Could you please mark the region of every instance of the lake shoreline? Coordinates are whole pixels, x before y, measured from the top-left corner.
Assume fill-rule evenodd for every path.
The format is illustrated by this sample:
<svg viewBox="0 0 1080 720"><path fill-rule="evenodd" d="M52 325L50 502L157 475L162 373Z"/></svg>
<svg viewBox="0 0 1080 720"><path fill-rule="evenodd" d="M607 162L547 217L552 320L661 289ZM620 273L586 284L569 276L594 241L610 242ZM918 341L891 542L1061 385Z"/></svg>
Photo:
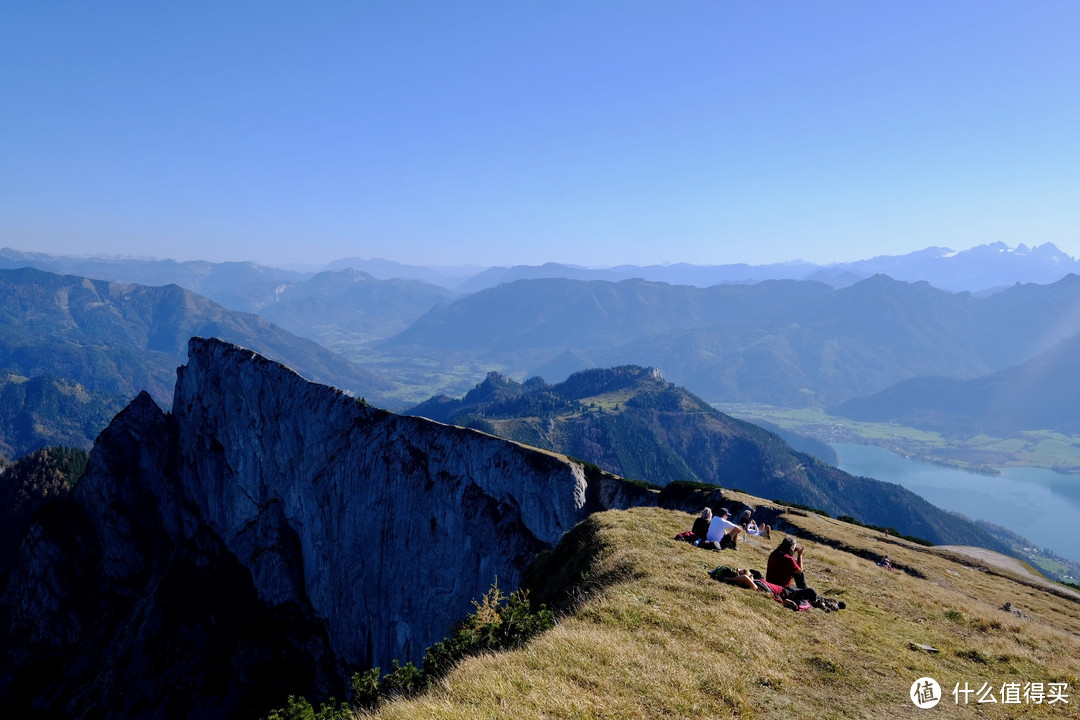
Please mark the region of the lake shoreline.
<svg viewBox="0 0 1080 720"><path fill-rule="evenodd" d="M874 445L835 443L833 447L839 458L838 468L851 474L899 484L942 509L999 526L1028 540L1033 544L1073 563L1080 563L1080 551L1075 542L1075 528L1080 526L1080 478L1055 472L1046 468L1004 467L995 476L909 458Z"/></svg>

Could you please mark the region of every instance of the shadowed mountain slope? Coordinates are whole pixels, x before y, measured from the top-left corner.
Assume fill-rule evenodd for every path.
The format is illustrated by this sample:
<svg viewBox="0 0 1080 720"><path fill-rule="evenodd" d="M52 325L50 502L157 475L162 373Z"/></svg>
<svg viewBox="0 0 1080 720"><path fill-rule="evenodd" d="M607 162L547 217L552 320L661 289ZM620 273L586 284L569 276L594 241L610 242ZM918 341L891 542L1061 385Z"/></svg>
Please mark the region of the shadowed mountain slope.
<svg viewBox="0 0 1080 720"><path fill-rule="evenodd" d="M1003 550L1005 546L973 523L944 512L899 485L851 476L809 455L792 450L780 437L755 425L723 414L686 390L664 380L657 370L625 365L614 369L580 371L559 384L549 385L535 378L521 384L494 373L460 400L437 396L407 412L432 419L477 428L521 442L580 458L618 475L664 486L674 480L689 480L740 489L754 495L808 505L836 515L851 515L867 523L888 527L936 542L976 544Z"/></svg>
<svg viewBox="0 0 1080 720"><path fill-rule="evenodd" d="M19 543L28 527L35 512L46 502L65 497L84 471L87 461L87 453L81 449L66 447L50 447L28 453L9 465L0 468L0 589L6 583L4 576L16 560Z"/></svg>
<svg viewBox="0 0 1080 720"><path fill-rule="evenodd" d="M93 391L130 398L143 389L164 405L171 395L176 367L183 363L188 338L194 335L214 336L252 348L291 365L306 376L376 400L390 387L388 382L358 367L311 341L297 337L258 316L231 311L207 299L174 285L151 287L106 282L71 276L62 276L27 268L19 270L0 270L0 367L27 377L50 374L74 381Z"/></svg>
<svg viewBox="0 0 1080 720"><path fill-rule="evenodd" d="M41 375L31 378L8 373L0 376L0 456L19 458L32 451L49 446L70 446L89 450L96 436L127 401L118 395L90 391L77 383L50 375Z"/></svg>
<svg viewBox="0 0 1080 720"><path fill-rule="evenodd" d="M1080 377L1075 370L1080 364L1080 335L1060 343L1050 350L1018 366L970 380L947 378L918 378L905 381L872 396L850 400L829 410L832 414L868 422L891 422L953 434L985 434L1008 437L1014 436L1025 430L1052 430L1071 435L1080 434Z"/></svg>
<svg viewBox="0 0 1080 720"><path fill-rule="evenodd" d="M753 286L719 285L705 289L639 280L617 282L540 279L518 281L472 294L443 307L433 309L404 332L382 344L388 348L411 347L440 351L481 351L491 354L519 354L550 358L570 348L591 351L667 331L714 325L728 320L759 316L783 307L791 307L831 291L825 284L776 281Z"/></svg>

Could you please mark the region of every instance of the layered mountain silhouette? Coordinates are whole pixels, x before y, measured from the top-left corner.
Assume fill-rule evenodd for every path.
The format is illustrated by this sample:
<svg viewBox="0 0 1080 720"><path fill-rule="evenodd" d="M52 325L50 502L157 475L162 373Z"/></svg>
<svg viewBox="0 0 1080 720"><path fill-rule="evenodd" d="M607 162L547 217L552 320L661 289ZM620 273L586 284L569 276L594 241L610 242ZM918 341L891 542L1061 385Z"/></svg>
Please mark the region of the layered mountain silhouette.
<svg viewBox="0 0 1080 720"><path fill-rule="evenodd" d="M55 256L4 249L0 251L0 268L16 269L26 267L102 280L151 286L174 284L208 298L228 309L259 314L291 332L331 347L340 344L352 344L389 336L401 331L430 308L455 296L453 292L439 285L396 275L378 279L367 272L347 267L319 273L301 272L268 267L249 262L212 263L204 261L183 261L128 258L83 258Z"/></svg>
<svg viewBox="0 0 1080 720"><path fill-rule="evenodd" d="M314 340L331 349L345 351L353 349L359 344L391 336L402 331L431 308L455 297L454 293L436 285L415 280L388 279L379 281L367 273L347 269L339 271L317 273L305 281L279 285L272 300L251 309L276 324L300 336Z"/></svg>
<svg viewBox="0 0 1080 720"><path fill-rule="evenodd" d="M230 287L260 313L361 363L377 357L378 367L415 388L430 383L463 392L489 367L511 376L565 377L576 370L632 364L661 367L668 378L714 402L756 402L788 407L828 407L883 391L899 382L921 377L971 379L1021 364L1080 331L1080 279L1070 274L1050 285L1016 285L985 297L942 291L925 282L909 283L879 275L840 289L814 281L777 280L748 285L725 284L704 288L640 280L611 281L554 279L519 280L454 299L449 291L417 281L378 280L358 271L344 270L308 276L282 275L248 264L160 263L153 272L184 268L190 280ZM39 319L35 302L56 303L57 282L33 301L20 282L43 283L48 274L32 276L25 271L3 271L7 334L3 342L20 348L6 360L0 345L0 367L29 378L48 372L96 392L114 393L124 401L143 387L162 402L167 398L173 367L181 362L184 339L192 334L218 335L276 356L312 377L356 392L394 408L408 401L394 398L391 385L362 370L251 315L236 314L177 287L105 292L108 283L87 280L94 292L64 292L106 309L124 295L120 310L85 314L87 322L102 323L103 335L68 318ZM70 324L87 337L57 344L53 331ZM26 362L30 356L55 360L55 364Z"/></svg>
<svg viewBox="0 0 1080 720"><path fill-rule="evenodd" d="M624 265L596 269L553 263L488 268L456 287L461 292L474 292L501 284L524 279L556 278L617 281L636 278L682 285L704 287L724 283L756 283L768 280L816 280L838 287L844 287L877 274L885 274L904 281L926 281L936 287L948 290L979 292L1020 283L1053 283L1069 272L1080 272L1080 264L1051 243L1033 247L1021 244L1014 248L999 242L958 251L942 247L931 247L904 255L876 257L857 261L822 265L801 261L756 265L742 263L719 265L698 265L683 263L643 266Z"/></svg>
<svg viewBox="0 0 1080 720"><path fill-rule="evenodd" d="M237 312L177 284L155 287L24 269L0 271L0 453L17 456L54 442L84 446L117 407L127 404L98 439L83 480L71 488L77 456L35 451L0 476L0 507L20 512L0 540L0 706L20 717L36 713L82 717L257 716L295 691L319 700L343 688L351 670L397 658L416 659L425 645L442 636L497 576L513 587L530 558L553 547L564 531L595 510L659 502L660 492L601 471L680 489L679 479L713 484L819 508L932 540L1002 549L995 537L893 485L842 473L760 428L719 413L700 398L817 406L840 403L845 413L976 432L1033 425L1076 433L1073 372L1080 347L1080 278L1069 274L1048 285L1019 285L983 297L881 275L850 282L871 268L811 268L821 280L781 279L706 287L639 279L542 278L545 272L459 297L422 283L376 278L347 268L317 275L267 269L248 263L147 265L132 260L126 271L162 278L179 271L232 305L264 313ZM377 402L395 392L389 383L267 320L269 316L335 348L377 344L384 362L502 368L461 398L437 397L409 411L438 422L381 411L328 384ZM931 249L918 260L935 269L962 255ZM1071 267L1045 246L1026 252L1027 259ZM979 251L1006 267L1018 254L989 246Z"/></svg>
<svg viewBox="0 0 1080 720"><path fill-rule="evenodd" d="M444 422L476 428L527 444L579 458L617 475L660 485L683 480L715 484L756 495L809 505L836 515L851 515L866 523L894 528L939 543L971 544L1004 549L993 537L973 524L938 509L899 485L851 476L807 454L796 452L775 434L717 411L695 395L665 380L657 369L626 366L577 372L563 382L551 385L536 377L520 384L494 372L461 399L438 396L406 412Z"/></svg>
<svg viewBox="0 0 1080 720"><path fill-rule="evenodd" d="M176 285L199 294L231 309L252 312L273 298L278 287L305 280L310 274L260 265L252 262L237 262L179 261L168 259L117 257L88 257L60 256L3 248L0 252L0 269L19 269L29 267L61 275L73 275L101 280L150 286Z"/></svg>
<svg viewBox="0 0 1080 720"><path fill-rule="evenodd" d="M111 407L111 399L121 398L121 405L144 389L163 405L170 401L176 367L184 362L187 339L196 334L217 336L264 353L291 365L306 376L375 399L391 388L389 383L309 340L298 337L256 315L231 311L199 295L174 285L155 287L115 283L25 269L0 271L0 368L21 377L52 376L107 397L101 400Z"/></svg>
<svg viewBox="0 0 1080 720"><path fill-rule="evenodd" d="M323 271L355 270L381 280L397 279L416 280L465 294L524 279L564 279L617 281L635 279L701 287L723 284L754 284L768 280L816 280L840 288L881 273L909 282L925 281L944 290L983 293L1020 283L1049 284L1072 272L1080 272L1080 263L1049 242L1032 248L1022 243L1014 248L999 242L957 251L942 247L930 247L903 255L881 256L845 263L817 264L799 260L761 265L744 264L702 265L679 263L656 265L622 265L606 268L589 268L554 262L503 267L422 267L382 259L344 258L329 263ZM0 248L0 268L34 267L52 272L149 285L179 284L234 309L253 311L268 301L277 287L309 280L316 272L272 268L248 262L213 263L142 258L57 256Z"/></svg>
<svg viewBox="0 0 1080 720"><path fill-rule="evenodd" d="M940 375L970 378L1021 363L1080 331L1080 278L1071 274L1051 285L1018 285L985 298L939 290L924 282L906 283L879 275L839 290L816 282L772 281L751 285L721 285L703 289L637 280L622 281L522 280L485 290L433 309L405 331L381 344L383 351L402 357L425 357L448 365L465 361L502 367L507 375L561 377L575 370L629 363L662 367L667 378L715 402L753 401L785 406L825 406L880 391L912 377Z"/></svg>
<svg viewBox="0 0 1080 720"><path fill-rule="evenodd" d="M1000 243L958 252L943 248L826 266L795 262L768 266L622 266L601 271L556 264L489 269L475 275L473 285L459 282L469 270L458 267L453 283L474 293L459 297L427 280L440 282L438 271L382 261L350 259L333 263L333 272L303 273L244 263L180 262L125 258L76 258L0 250L0 266L27 265L122 282L175 283L237 310L256 312L295 333L341 352L357 363L372 362L412 387L439 386L466 392L481 371L494 367L511 376L563 377L576 370L630 363L662 367L669 378L713 401L824 407L881 391L906 379L935 376L970 379L1022 363L1080 330L1074 260L1051 245L1010 248ZM984 296L938 289L981 289L992 286L1006 289Z"/></svg>
<svg viewBox="0 0 1080 720"><path fill-rule="evenodd" d="M852 399L828 410L833 414L861 421L878 422L895 422L910 426L952 433L981 434L1009 437L1026 430L1051 430L1072 435L1080 434L1080 379L1075 371L1080 364L1080 336L1074 336L1061 342L1049 350L1015 367L967 380L943 377L910 379L872 396Z"/></svg>

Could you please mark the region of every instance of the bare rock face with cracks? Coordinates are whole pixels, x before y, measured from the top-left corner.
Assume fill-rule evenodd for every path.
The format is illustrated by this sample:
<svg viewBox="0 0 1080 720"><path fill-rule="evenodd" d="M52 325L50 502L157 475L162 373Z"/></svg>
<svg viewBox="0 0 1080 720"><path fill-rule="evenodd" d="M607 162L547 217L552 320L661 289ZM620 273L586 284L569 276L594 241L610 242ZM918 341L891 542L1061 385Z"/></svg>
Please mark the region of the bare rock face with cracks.
<svg viewBox="0 0 1080 720"><path fill-rule="evenodd" d="M98 438L87 472L68 498L43 507L26 535L0 598L0 706L23 712L58 712L73 717L174 717L180 714L219 717L259 713L288 691L316 697L339 691L350 671L399 659L419 660L426 647L443 637L497 578L502 587L515 587L527 563L592 510L651 502L646 491L610 477L587 480L583 466L566 458L465 429L380 410L331 387L309 383L286 367L249 351L214 339L192 338L187 365L179 369L171 413L164 413L145 392L131 402Z"/></svg>

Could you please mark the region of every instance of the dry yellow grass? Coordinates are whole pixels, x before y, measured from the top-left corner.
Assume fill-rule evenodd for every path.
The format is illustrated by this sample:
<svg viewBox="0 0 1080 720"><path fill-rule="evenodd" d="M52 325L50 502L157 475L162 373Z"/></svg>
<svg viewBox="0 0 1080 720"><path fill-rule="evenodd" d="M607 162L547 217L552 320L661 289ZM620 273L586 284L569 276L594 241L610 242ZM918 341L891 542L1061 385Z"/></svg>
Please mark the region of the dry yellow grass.
<svg viewBox="0 0 1080 720"><path fill-rule="evenodd" d="M824 595L845 600L848 608L837 613L788 611L766 595L711 580L705 572L719 564L764 569L768 553L781 538L744 540L737 551L710 552L671 540L693 520L686 514L651 507L593 515L570 574L584 579L578 605L551 630L517 651L469 659L423 697L386 703L371 715L378 718L512 719L595 718L856 718L905 717L1080 718L1080 603L981 569L966 561L827 518L791 516L796 535L826 539L850 549L889 554L895 563L917 570L924 578L884 569L853 553L805 539L807 579ZM1068 683L1069 704L1000 703L1002 683ZM918 709L908 697L912 682L925 675L937 679L945 696L933 710ZM997 704L955 702L951 690L966 683L976 691L986 682L994 687ZM1008 601L1029 617L1019 617L1000 608ZM938 648L936 655L911 648L913 642Z"/></svg>

